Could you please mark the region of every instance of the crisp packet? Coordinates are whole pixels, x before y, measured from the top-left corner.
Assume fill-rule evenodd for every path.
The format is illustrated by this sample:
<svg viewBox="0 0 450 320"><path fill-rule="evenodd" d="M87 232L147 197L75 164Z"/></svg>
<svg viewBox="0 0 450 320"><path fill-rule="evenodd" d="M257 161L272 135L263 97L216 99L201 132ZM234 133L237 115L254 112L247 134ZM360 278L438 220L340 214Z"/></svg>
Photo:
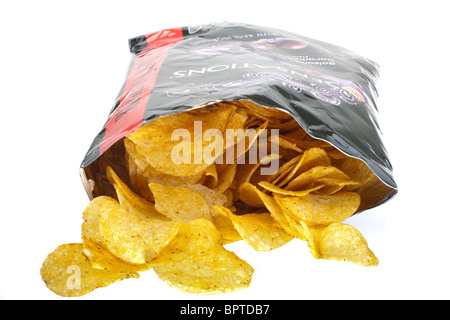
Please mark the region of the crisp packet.
<svg viewBox="0 0 450 320"><path fill-rule="evenodd" d="M291 115L311 137L328 142L347 156L362 160L378 178L360 192L363 202L358 212L374 207L392 198L398 192L388 154L382 140L382 136L377 119L378 110L377 106L379 66L374 62L344 48L285 31L242 23L215 23L211 24L167 29L129 39L131 62L126 79L100 132L94 139L81 164L81 177L86 190L91 199L110 192L105 173L107 166L113 164L116 171L126 180L127 174L123 138L156 118L197 108L205 108L218 102L235 101L249 101L260 106L282 110Z"/></svg>

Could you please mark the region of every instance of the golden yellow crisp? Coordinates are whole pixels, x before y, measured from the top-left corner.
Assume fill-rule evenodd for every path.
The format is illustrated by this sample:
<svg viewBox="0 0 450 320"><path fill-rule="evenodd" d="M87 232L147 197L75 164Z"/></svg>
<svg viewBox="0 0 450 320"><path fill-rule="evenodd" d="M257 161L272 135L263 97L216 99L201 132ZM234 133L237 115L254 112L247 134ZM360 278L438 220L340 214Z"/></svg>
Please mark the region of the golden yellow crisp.
<svg viewBox="0 0 450 320"><path fill-rule="evenodd" d="M298 232L298 230L292 227L290 221L290 217L286 216L282 209L272 196L266 194L259 190L256 191L256 192L267 209L270 213L274 220L278 222L286 232L295 237L302 239L304 238L303 235Z"/></svg>
<svg viewBox="0 0 450 320"><path fill-rule="evenodd" d="M270 176L263 180L278 186L283 180L294 168L298 162L299 162L303 155L301 154L294 157L287 162L281 165L277 172Z"/></svg>
<svg viewBox="0 0 450 320"><path fill-rule="evenodd" d="M139 265L128 263L117 257L110 252L110 251L94 240L82 235L83 253L88 259L92 268L99 269L103 269L115 272L121 272L133 274L137 274L139 270L140 271L145 271L149 269L149 264L139 264Z"/></svg>
<svg viewBox="0 0 450 320"><path fill-rule="evenodd" d="M342 190L347 187L351 187L358 184L357 182L350 180L346 180L331 178L322 178L315 181L314 185L316 185L321 188L317 192L318 194L331 195L336 193Z"/></svg>
<svg viewBox="0 0 450 320"><path fill-rule="evenodd" d="M154 219L167 220L167 218L156 210L155 205L151 202L133 192L118 176L111 167L107 166L107 177L108 179L115 189L117 196L119 202L122 207L132 213L142 218L149 219Z"/></svg>
<svg viewBox="0 0 450 320"><path fill-rule="evenodd" d="M40 273L43 280L49 289L58 295L65 297L77 297L82 296L98 288L107 286L115 282L128 278L135 278L139 277L137 273L127 273L119 271L114 271L102 269L96 269L92 268L87 257L83 253L83 245L80 243L71 243L58 246L55 250L47 256L42 265Z"/></svg>
<svg viewBox="0 0 450 320"><path fill-rule="evenodd" d="M292 196L301 197L303 197L309 194L322 188L323 186L324 185L319 185L308 189L296 191L289 190L278 187L275 185L271 183L266 181L261 181L263 182L259 182L259 185L265 189L276 194Z"/></svg>
<svg viewBox="0 0 450 320"><path fill-rule="evenodd" d="M344 172L354 181L358 182L358 185L353 186L353 189L359 188L365 185L375 178L375 175L366 164L362 161L358 159L347 157L341 161L340 168Z"/></svg>
<svg viewBox="0 0 450 320"><path fill-rule="evenodd" d="M316 224L327 225L336 222L341 222L353 215L359 207L360 201L360 195L354 192L342 192L331 195L307 195L302 197L282 196L275 194L274 197L281 207L285 209L292 217L310 224Z"/></svg>
<svg viewBox="0 0 450 320"><path fill-rule="evenodd" d="M288 175L278 186L282 187L289 183L291 179L304 172L316 166L331 166L331 161L324 149L313 147L315 148L310 148L306 150L303 154L300 159L294 167L289 173Z"/></svg>
<svg viewBox="0 0 450 320"><path fill-rule="evenodd" d="M218 181L218 174L216 166L216 164L214 163L209 166L206 169L204 175L205 173L205 178L204 185L211 189L217 187Z"/></svg>
<svg viewBox="0 0 450 320"><path fill-rule="evenodd" d="M214 294L234 291L248 287L250 283L254 271L251 266L232 252L226 250L222 245L222 240L220 234L210 221L203 219L197 219L189 222L182 227L175 238L151 264L154 271L163 281L181 291L194 294Z"/></svg>
<svg viewBox="0 0 450 320"><path fill-rule="evenodd" d="M257 192L257 187L250 183L246 182L242 184L241 184L239 188L239 199L243 202L251 207L259 208L263 208L264 204Z"/></svg>
<svg viewBox="0 0 450 320"><path fill-rule="evenodd" d="M290 181L286 187L287 190L301 190L307 188L318 180L326 178L330 178L337 179L345 181L350 181L349 176L344 173L344 172L333 166L315 166L310 169L297 176L296 178Z"/></svg>
<svg viewBox="0 0 450 320"><path fill-rule="evenodd" d="M211 163L203 162L202 155L194 152L195 148L201 146L202 150L212 142L203 140L203 134L206 130L214 128L223 133L224 127L230 115L236 108L231 106L222 108L212 108L208 111L202 110L195 110L161 117L154 120L127 136L135 144L136 152L142 156L150 166L162 173L177 176L191 176L204 172ZM183 146L183 140L185 143L185 148L180 148L180 158L186 160L179 163L172 161L174 151L177 150L177 146ZM201 121L201 134L195 134L196 124L198 129ZM178 129L179 135L173 137L174 131ZM182 150L186 150L187 154L183 154Z"/></svg>
<svg viewBox="0 0 450 320"><path fill-rule="evenodd" d="M302 154L303 150L299 148L296 144L280 136L275 137L277 138L270 137L269 139L272 143L276 143L280 146L279 147L289 150L292 150Z"/></svg>
<svg viewBox="0 0 450 320"><path fill-rule="evenodd" d="M207 202L200 194L187 188L171 186L167 186L155 183L150 183L149 187L155 198L155 209L159 212L172 220L187 222L198 218L211 220L211 213Z"/></svg>
<svg viewBox="0 0 450 320"><path fill-rule="evenodd" d="M237 165L238 164L226 164L220 169L222 169L218 174L217 185L213 188L217 193L221 194L231 187L234 181L236 173Z"/></svg>
<svg viewBox="0 0 450 320"><path fill-rule="evenodd" d="M214 225L222 236L222 240L224 245L227 244L242 240L242 238L238 231L235 228L230 218L221 214L219 214L214 211L212 215L212 221Z"/></svg>
<svg viewBox="0 0 450 320"><path fill-rule="evenodd" d="M268 155L259 160L257 163L252 163L248 162L238 165L235 179L236 187L239 187L243 183L250 182L251 178L256 174L258 169L263 165L269 164L273 161L280 160L281 156L277 154L268 154ZM265 179L268 179L267 175ZM276 172L279 172L280 168L279 170Z"/></svg>
<svg viewBox="0 0 450 320"><path fill-rule="evenodd" d="M215 210L221 214L230 218L234 226L241 236L244 241L257 251L269 251L280 247L289 242L293 237L285 231L279 223L272 217L270 213L254 213L239 215L235 215L227 208L216 206Z"/></svg>
<svg viewBox="0 0 450 320"><path fill-rule="evenodd" d="M334 223L324 229L318 243L320 254L322 259L346 261L365 266L377 266L379 262L376 256L369 248L367 242L360 232L355 228L349 225L341 223Z"/></svg>
<svg viewBox="0 0 450 320"><path fill-rule="evenodd" d="M131 213L126 210L115 200L109 197L104 196L93 199L83 213L82 236L99 245L107 250L116 257L128 263L138 265L145 264L156 256L171 240L176 234L181 226L182 222L172 221L164 221L157 219L144 219Z"/></svg>

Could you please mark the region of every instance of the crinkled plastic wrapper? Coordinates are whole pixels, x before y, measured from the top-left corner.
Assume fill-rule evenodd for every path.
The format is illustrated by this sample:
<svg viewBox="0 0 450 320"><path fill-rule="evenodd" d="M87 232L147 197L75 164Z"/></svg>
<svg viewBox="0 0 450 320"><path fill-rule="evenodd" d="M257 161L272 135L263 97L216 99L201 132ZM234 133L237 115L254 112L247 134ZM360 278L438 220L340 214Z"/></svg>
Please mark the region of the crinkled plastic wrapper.
<svg viewBox="0 0 450 320"><path fill-rule="evenodd" d="M125 82L116 99L106 122L88 150L81 165L81 175L83 183L90 198L111 193L105 174L106 166L112 166L126 180L128 175L123 138L156 118L201 107L207 108L214 103L226 101L250 101L260 106L279 109L291 115L310 136L329 143L346 155L363 161L378 178L361 192L362 204L358 212L377 206L392 198L397 192L390 161L382 140L382 136L377 120L377 83L379 67L372 61L340 47L281 30L239 23L220 23L163 30L129 39L131 62Z"/></svg>

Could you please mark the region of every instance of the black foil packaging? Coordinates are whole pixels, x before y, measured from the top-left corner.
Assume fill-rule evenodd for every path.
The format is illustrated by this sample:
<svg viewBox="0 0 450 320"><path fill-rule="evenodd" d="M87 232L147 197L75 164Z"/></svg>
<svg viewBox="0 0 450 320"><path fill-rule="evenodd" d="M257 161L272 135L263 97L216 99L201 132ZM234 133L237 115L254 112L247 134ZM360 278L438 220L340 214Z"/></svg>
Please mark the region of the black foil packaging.
<svg viewBox="0 0 450 320"><path fill-rule="evenodd" d="M126 170L124 162L123 137L158 117L209 105L221 101L249 100L261 106L280 109L289 113L311 137L329 142L346 155L363 160L379 179L363 191L366 201L360 211L383 203L398 193L390 161L382 140L382 136L377 120L377 83L379 67L376 63L340 47L281 30L239 23L220 23L168 29L129 39L129 45L132 59L126 80L116 99L105 124L93 142L81 164L81 177L90 198L107 193L102 182L105 166L114 162L116 171Z"/></svg>

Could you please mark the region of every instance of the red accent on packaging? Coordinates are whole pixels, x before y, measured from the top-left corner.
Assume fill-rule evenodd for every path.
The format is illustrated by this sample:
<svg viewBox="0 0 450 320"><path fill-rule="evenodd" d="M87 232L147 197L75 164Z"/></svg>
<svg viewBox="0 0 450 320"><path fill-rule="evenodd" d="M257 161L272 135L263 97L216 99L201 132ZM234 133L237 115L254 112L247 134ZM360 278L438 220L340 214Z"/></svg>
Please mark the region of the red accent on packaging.
<svg viewBox="0 0 450 320"><path fill-rule="evenodd" d="M182 28L175 28L173 29L167 29L146 35L147 42L147 46L138 54L130 72L118 107L112 112L105 126L105 134L99 150L101 154L119 140L128 134L136 130L142 126L143 117L146 106L163 61L170 47L179 41L183 39Z"/></svg>

